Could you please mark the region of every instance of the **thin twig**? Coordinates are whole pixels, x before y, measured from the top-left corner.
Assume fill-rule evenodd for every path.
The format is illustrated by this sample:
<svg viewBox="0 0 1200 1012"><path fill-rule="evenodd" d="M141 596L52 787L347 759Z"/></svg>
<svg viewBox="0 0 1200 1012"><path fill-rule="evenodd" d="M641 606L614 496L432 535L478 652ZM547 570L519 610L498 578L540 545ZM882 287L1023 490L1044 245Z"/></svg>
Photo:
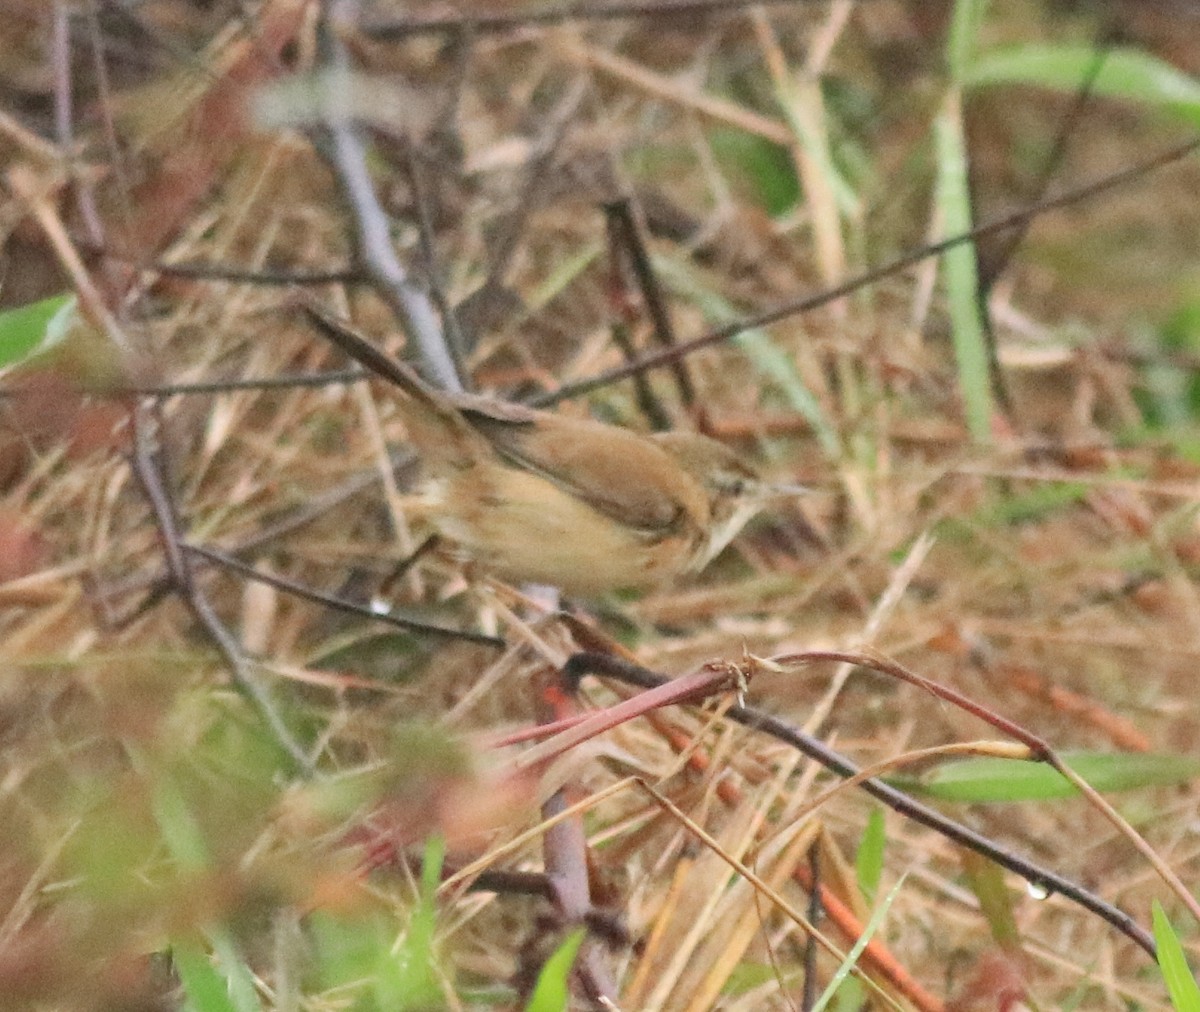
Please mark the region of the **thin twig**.
<svg viewBox="0 0 1200 1012"><path fill-rule="evenodd" d="M1102 177L1034 205L982 224L963 234L921 247L818 293L796 297L755 315L723 326L675 347L646 354L634 361L605 371L591 378L570 384L531 399L531 405L542 407L575 397L622 380L643 371L662 367L700 350L721 344L740 334L825 305L955 247L1010 228L1034 216L1079 202L1139 178L1157 169L1181 160L1200 148L1200 137L1193 138L1135 165Z"/></svg>
<svg viewBox="0 0 1200 1012"><path fill-rule="evenodd" d="M328 121L317 132L317 149L322 153L338 183L352 219L358 259L374 287L396 315L406 335L411 339L431 380L444 389L461 392L463 386L434 307L427 293L411 280L392 245L389 221L375 191L367 164L366 146L360 130L338 109L336 101L331 104ZM339 34L339 25L348 24L357 4L343 0L325 0L318 28L319 47L333 81L348 80L351 72L348 54ZM351 103L346 100L342 108L349 108Z"/></svg>
<svg viewBox="0 0 1200 1012"><path fill-rule="evenodd" d="M986 345L990 382L998 402L1011 416L1015 408L1000 362L998 344L990 303L992 293L998 280L1027 236L1034 219L1028 218L1006 235L998 235L994 246L989 251L977 245L976 254L978 275L976 289L977 314L982 324ZM1040 167L1037 180L1027 191L1041 199L1045 194L1066 153L1067 143L1093 94L1096 83L1113 44L1111 38L1097 49L1069 108L1061 122L1050 151ZM971 192L972 205L977 204L977 195Z"/></svg>
<svg viewBox="0 0 1200 1012"><path fill-rule="evenodd" d="M249 579L271 586L300 598L340 612L364 618L374 619L404 630L434 637L471 642L503 650L506 645L502 639L483 634L424 623L389 612L383 612L327 594L280 576L262 571L230 555L211 548L185 542L182 547L187 551L220 565Z"/></svg>
<svg viewBox="0 0 1200 1012"><path fill-rule="evenodd" d="M1066 878L1013 853L986 837L950 819L907 794L881 781L869 780L862 784L862 789L900 814L993 861L1049 893L1056 892L1099 916L1151 955L1156 951L1153 939L1132 917ZM734 706L725 713L727 718L789 744L837 775L846 778L855 776L860 768L847 758L783 720L752 707ZM582 653L573 656L564 668L563 675L570 682L590 673L646 688L654 688L669 681L656 672L606 654ZM804 656L811 659L846 660L856 656L861 664L869 665L873 660L865 655L833 652L815 652Z"/></svg>
<svg viewBox="0 0 1200 1012"><path fill-rule="evenodd" d="M1160 876L1179 897L1200 923L1200 905L1174 872L1153 850L1139 834L1081 777L1068 766L1047 741L1018 724L954 689L924 677L893 660L871 652L810 651L771 659L771 663L783 666L806 665L815 661L835 660L868 668L913 685L938 698L946 701L1008 735L1029 751L1031 760L1046 762L1078 788L1084 795L1150 862Z"/></svg>
<svg viewBox="0 0 1200 1012"><path fill-rule="evenodd" d="M944 1003L907 972L877 936L869 940L862 954L862 960L875 974L883 977L920 1012L944 1012ZM847 938L859 939L865 931L865 925L852 908L841 900L828 885L814 882L805 865L799 862L792 869L792 877L805 891L819 892L822 910ZM695 735L678 730L652 714L649 718L678 755L685 755L688 766L702 777L708 778L713 765L709 755L700 747ZM716 777L714 781L716 794L726 806L732 809L743 804L745 793L732 779Z"/></svg>
<svg viewBox="0 0 1200 1012"><path fill-rule="evenodd" d="M376 483L379 479L378 470L373 469L353 476L342 484L313 497L301 507L251 535L227 547L226 551L237 553L250 551L288 534L318 519ZM111 599L144 589L148 591L147 597L136 605L128 614L108 617L109 624L120 627L129 623L159 602L173 588L169 570L162 569L151 573L134 574L120 581L95 587L94 595L103 604ZM410 466L414 461L413 455L407 453L392 460L397 470Z"/></svg>
<svg viewBox="0 0 1200 1012"><path fill-rule="evenodd" d="M61 180L36 171L28 164L18 163L8 170L7 182L13 192L26 203L27 209L43 231L63 270L70 278L83 312L122 352L132 352L132 345L108 306L105 298L91 277L60 216L52 196L61 184Z"/></svg>
<svg viewBox="0 0 1200 1012"><path fill-rule="evenodd" d="M170 263L158 261L145 264L135 262L123 255L105 250L104 254L107 258L132 263L139 269L165 275L198 280L225 281L264 286L304 286L324 284L351 284L367 281L367 275L359 268L310 269L251 269L219 263L186 262Z"/></svg>
<svg viewBox="0 0 1200 1012"><path fill-rule="evenodd" d="M139 405L132 412L134 443L132 462L134 471L145 491L157 523L173 586L224 657L234 682L256 708L279 743L303 773L312 774L315 769L313 760L294 737L284 721L266 686L258 676L236 639L219 618L205 595L195 582L184 548L174 504L163 480L157 452L152 445L147 406Z"/></svg>
<svg viewBox="0 0 1200 1012"><path fill-rule="evenodd" d="M55 133L64 158L72 159L75 152L74 125L74 108L71 69L72 54L70 32L71 10L67 0L54 0L51 54L54 78L54 111ZM96 206L91 183L84 174L74 174L73 183L74 196L79 215L93 242L102 241L103 229Z"/></svg>
<svg viewBox="0 0 1200 1012"><path fill-rule="evenodd" d="M511 209L499 221L486 251L486 275L482 283L459 304L459 314L463 319L472 321L474 329L478 330L494 321L496 314L493 303L504 305L508 301L505 281L530 215L535 207L554 159L586 93L587 80L579 76L545 118L545 125L533 143L525 165L519 191ZM480 335L472 332L466 336L474 342Z"/></svg>
<svg viewBox="0 0 1200 1012"><path fill-rule="evenodd" d="M440 315L446 336L449 353L453 359L456 374L464 385L469 385L465 362L468 350L455 313L449 302L441 280L428 197L411 138L405 135L401 140L403 169L408 180L417 226L424 273L432 300Z"/></svg>
<svg viewBox="0 0 1200 1012"><path fill-rule="evenodd" d="M308 373L286 374L270 377L157 384L137 384L125 387L119 392L146 396L163 397L186 395L214 394L252 390L259 391L280 389L315 388L359 383L369 379L372 375L364 369L346 369ZM0 396L19 395L20 391L0 391Z"/></svg>
<svg viewBox="0 0 1200 1012"><path fill-rule="evenodd" d="M574 20L598 21L649 17L654 18L721 12L736 12L743 8L761 3L765 5L795 4L798 0L652 0L629 3L598 4L593 0L579 0L573 3L560 4L540 9L509 14L457 15L437 17L378 20L365 23L361 28L365 34L382 39L399 39L418 34L450 32L495 33L525 27L555 25ZM814 4L826 0L802 0Z"/></svg>
<svg viewBox="0 0 1200 1012"><path fill-rule="evenodd" d="M617 270L620 266L619 253L624 252L627 256L648 314L652 323L655 340L662 347L674 347L678 342L667 303L647 249L640 224L628 196L606 203L602 206L611 223L610 231L616 251ZM672 371L681 404L686 408L692 407L696 399L695 388L685 361L674 363Z"/></svg>
<svg viewBox="0 0 1200 1012"><path fill-rule="evenodd" d="M640 777L635 777L634 781L636 785L707 847L750 883L763 895L767 896L778 910L804 931L808 937L815 939L819 946L841 963L847 956L797 909L750 868L734 857L714 838L686 814L672 801ZM853 971L860 980L894 1008L899 1007L882 988L856 966Z"/></svg>

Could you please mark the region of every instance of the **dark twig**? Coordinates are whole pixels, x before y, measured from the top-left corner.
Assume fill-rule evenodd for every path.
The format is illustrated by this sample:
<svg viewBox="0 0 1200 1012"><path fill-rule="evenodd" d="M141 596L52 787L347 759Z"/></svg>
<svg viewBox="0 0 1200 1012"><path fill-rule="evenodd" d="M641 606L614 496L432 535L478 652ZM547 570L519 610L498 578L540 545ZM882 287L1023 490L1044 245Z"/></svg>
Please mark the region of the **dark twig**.
<svg viewBox="0 0 1200 1012"><path fill-rule="evenodd" d="M1142 162L1012 213L982 224L967 232L908 252L879 267L868 270L819 293L797 297L755 315L721 327L671 348L643 355L634 361L605 371L589 379L570 384L531 399L531 405L542 407L575 397L628 378L640 372L661 367L702 349L722 344L737 335L828 304L952 248L1010 228L1040 214L1076 203L1144 176L1157 169L1182 159L1200 148L1200 136L1189 140Z"/></svg>
<svg viewBox="0 0 1200 1012"><path fill-rule="evenodd" d="M318 388L342 384L351 384L369 380L374 373L363 369L346 369L235 380L222 380L136 385L123 388L117 393L164 397L179 395L200 395L252 390L267 390L297 388ZM1113 362L1124 363L1138 368L1149 367L1165 367L1191 372L1200 372L1200 356L1185 352L1132 350L1115 344L1102 344L1089 349L1089 353ZM1 388L0 398L22 397L21 389ZM620 336L614 335L619 342Z"/></svg>
<svg viewBox="0 0 1200 1012"><path fill-rule="evenodd" d="M442 541L437 534L430 534L411 552L405 557L399 560L395 566L381 582L376 593L378 597L388 597L413 568L418 561L437 548Z"/></svg>
<svg viewBox="0 0 1200 1012"><path fill-rule="evenodd" d="M989 249L977 245L978 277L976 291L977 314L982 324L987 346L988 368L993 391L1000 405L1011 415L1015 409L1000 364L998 346L990 306L990 298L996 283L1025 239L1035 219L1027 218L1007 233L995 236L995 244ZM1043 198L1066 153L1067 143L1092 96L1096 82L1112 45L1108 40L1095 53L1084 79L1059 127L1052 146L1039 171L1037 180L1028 191L1039 199ZM972 204L977 201L972 192Z"/></svg>
<svg viewBox="0 0 1200 1012"><path fill-rule="evenodd" d="M540 190L587 91L586 78L577 78L544 119L545 125L532 147L514 210L505 220L494 241L489 244L487 285L502 285L529 215L537 203Z"/></svg>
<svg viewBox="0 0 1200 1012"><path fill-rule="evenodd" d="M1061 875L1013 853L992 840L930 808L916 799L882 781L872 779L862 782L862 789L900 814L989 859L1048 893L1058 893L1100 917L1153 956L1156 950L1153 939L1131 916ZM847 758L788 723L754 707L733 706L724 713L727 719L767 734L793 747L840 777L847 778L857 775L859 768ZM586 674L597 674L644 688L655 688L669 681L663 675L607 654L581 653L571 657L563 669L563 678L572 685ZM854 656L852 663L864 664L867 660L860 655L826 654L821 655L836 660Z"/></svg>
<svg viewBox="0 0 1200 1012"><path fill-rule="evenodd" d="M326 123L316 133L318 145L339 185L353 223L358 258L370 281L398 318L407 336L411 339L431 380L444 389L461 392L463 386L433 305L427 293L410 279L392 244L388 217L380 204L368 170L365 144L360 130L338 109L332 108ZM319 48L331 79L349 79L351 72L348 53L339 35L339 24L348 24L356 4L342 0L325 0L318 27Z"/></svg>
<svg viewBox="0 0 1200 1012"><path fill-rule="evenodd" d="M645 417L651 428L656 431L666 431L673 427L671 416L655 393L645 372L638 372L632 378L635 398L638 408ZM627 361L636 360L637 350L632 341L627 324L622 320L616 320L610 328L610 336Z"/></svg>
<svg viewBox="0 0 1200 1012"><path fill-rule="evenodd" d="M653 333L657 342L664 347L673 347L678 343L668 306L652 264L640 224L628 196L604 205L605 212L616 220L614 234L619 248L627 254L653 326ZM685 362L681 360L673 364L672 370L682 405L690 408L696 400L695 389Z"/></svg>
<svg viewBox="0 0 1200 1012"><path fill-rule="evenodd" d="M304 303L305 314L323 336L374 375L402 387L409 380L403 366L352 328L348 322L339 318L314 301Z"/></svg>
<svg viewBox="0 0 1200 1012"><path fill-rule="evenodd" d="M803 1012L811 1012L816 1001L818 983L817 972L817 947L815 935L807 934L805 940L803 961L804 965L804 980L800 1006ZM808 854L809 868L812 886L809 892L809 903L807 913L809 923L819 927L822 910L822 897L823 885L821 875L820 848L814 844L810 849Z"/></svg>
<svg viewBox="0 0 1200 1012"><path fill-rule="evenodd" d="M271 377L175 383L136 385L124 388L122 392L147 396L166 397L181 395L213 394L239 391L305 388L317 388L362 382L370 378L370 373L362 369L348 369L313 373L287 374ZM7 392L0 391L0 397Z"/></svg>
<svg viewBox="0 0 1200 1012"><path fill-rule="evenodd" d="M1023 746L1032 760L1046 763L1066 779L1126 837L1151 864L1167 885L1174 890L1196 920L1200 922L1200 903L1174 871L1091 785L1072 769L1046 740L958 691L913 672L894 660L872 653L851 653L836 651L811 651L772 659L776 665L801 665L828 660L859 665L915 686L935 697L949 702L1012 738Z"/></svg>
<svg viewBox="0 0 1200 1012"><path fill-rule="evenodd" d="M479 633L428 624L390 612L383 612L319 591L278 575L264 572L232 556L214 549L185 542L182 547L187 551L220 565L249 579L260 582L300 598L333 610L363 618L373 619L400 629L433 637L471 642L503 650L506 645L502 639Z"/></svg>
<svg viewBox="0 0 1200 1012"><path fill-rule="evenodd" d="M1027 191L1039 200L1043 199L1066 154L1067 144L1093 95L1096 83L1113 45L1112 39L1105 39L1094 54L1081 84L1060 124L1050 151L1039 170L1037 179ZM979 253L979 290L982 301L982 308L986 309L987 299L999 278L1026 237L1035 218L1029 217L1020 222L1009 233L997 235L997 246L986 255Z"/></svg>
<svg viewBox="0 0 1200 1012"><path fill-rule="evenodd" d="M249 269L227 264L191 262L167 263L157 261L149 264L134 264L140 269L165 275L198 280L225 281L263 286L307 286L323 284L351 284L364 282L369 279L362 269L348 268L322 270L288 269ZM113 259L128 260L122 256L108 252L104 254Z"/></svg>
<svg viewBox="0 0 1200 1012"><path fill-rule="evenodd" d="M450 304L441 281L441 273L438 263L428 197L421 175L421 168L415 155L411 138L405 136L401 138L403 168L408 181L417 224L421 255L424 261L423 270L433 302L441 316L450 354L453 358L456 374L464 384L468 386L465 359L468 349L453 308Z"/></svg>
<svg viewBox="0 0 1200 1012"><path fill-rule="evenodd" d="M236 639L224 625L203 592L196 584L185 552L174 503L165 486L157 452L152 444L146 405L138 405L132 412L134 443L132 462L134 471L147 495L158 526L172 584L189 608L197 622L205 629L225 659L235 684L257 709L279 744L306 775L314 772L314 763L292 734L279 712L266 686L260 679Z"/></svg>
<svg viewBox="0 0 1200 1012"><path fill-rule="evenodd" d="M54 0L51 44L54 90L54 113L55 133L58 144L64 153L69 152L73 145L73 107L71 73L70 11L66 0Z"/></svg>
<svg viewBox="0 0 1200 1012"><path fill-rule="evenodd" d="M67 0L54 0L51 54L54 77L54 117L56 138L64 157L74 158L75 152L73 88L71 73L72 53L70 32L71 10ZM72 188L80 220L93 243L102 241L104 230L97 207L92 183L84 173L72 173Z"/></svg>
<svg viewBox="0 0 1200 1012"><path fill-rule="evenodd" d="M616 210L621 202L610 202L602 205L605 215L610 264L610 297L615 317L609 332L627 361L635 360L637 353L630 331L630 322L635 317L632 302L627 296L627 284L624 268L626 241L622 234L622 222ZM671 416L654 390L646 373L638 373L633 378L634 393L639 408L654 430L663 431L672 428Z"/></svg>
<svg viewBox="0 0 1200 1012"><path fill-rule="evenodd" d="M739 10L764 0L653 0L630 3L599 4L592 0L579 0L573 3L557 4L543 9L506 14L468 15L371 21L361 26L364 33L381 39L398 39L418 34L463 31L474 33L496 33L524 27L554 25L573 20L598 21L650 17L654 18ZM795 4L798 0L765 0L765 5ZM811 4L825 0L806 0Z"/></svg>
<svg viewBox="0 0 1200 1012"><path fill-rule="evenodd" d="M97 5L94 1L84 5L97 91L99 96L97 104L108 156L107 166L115 179L125 222L133 219L129 198L133 188L124 146L120 143L116 126L114 111L117 107L110 81Z"/></svg>
<svg viewBox="0 0 1200 1012"><path fill-rule="evenodd" d="M238 553L250 551L293 532L314 521L379 481L379 472L373 469L354 476L338 486L312 498L301 507L262 529L228 547L227 551ZM119 627L127 624L146 612L165 597L173 587L170 571L160 570L155 572L133 575L113 584L97 586L95 595L102 605L109 600L143 589L148 591L147 597L141 601L127 614L106 618L110 625ZM415 459L408 453L393 459L393 464L398 470L411 465ZM202 566L208 562L197 560Z"/></svg>

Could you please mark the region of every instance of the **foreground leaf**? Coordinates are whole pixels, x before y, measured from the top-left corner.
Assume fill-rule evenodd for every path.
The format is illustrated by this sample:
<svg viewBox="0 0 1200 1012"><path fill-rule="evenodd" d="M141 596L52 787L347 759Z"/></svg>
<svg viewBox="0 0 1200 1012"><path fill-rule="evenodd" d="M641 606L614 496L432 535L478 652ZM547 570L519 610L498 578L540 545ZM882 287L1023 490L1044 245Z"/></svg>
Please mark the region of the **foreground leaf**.
<svg viewBox="0 0 1200 1012"><path fill-rule="evenodd" d="M567 1008L569 996L568 984L570 973L586 933L584 929L578 929L570 935L549 958L542 969L536 986L526 1007L526 1012L562 1012Z"/></svg>
<svg viewBox="0 0 1200 1012"><path fill-rule="evenodd" d="M7 366L21 361L45 347L57 342L63 336L74 313L76 304L75 296L70 294L60 294L29 304L0 312L0 366Z"/></svg>
<svg viewBox="0 0 1200 1012"><path fill-rule="evenodd" d="M1200 1012L1200 988L1188 965L1182 946L1159 902L1155 900L1152 907L1153 929L1157 950L1157 960L1173 1006L1176 1012Z"/></svg>
<svg viewBox="0 0 1200 1012"><path fill-rule="evenodd" d="M921 777L902 781L906 789L944 800L979 803L1045 800L1077 795L1073 785L1047 764L990 757L946 763ZM1104 792L1181 783L1200 775L1200 758L1174 755L1088 753L1081 752L1062 756L1068 765L1098 791Z"/></svg>

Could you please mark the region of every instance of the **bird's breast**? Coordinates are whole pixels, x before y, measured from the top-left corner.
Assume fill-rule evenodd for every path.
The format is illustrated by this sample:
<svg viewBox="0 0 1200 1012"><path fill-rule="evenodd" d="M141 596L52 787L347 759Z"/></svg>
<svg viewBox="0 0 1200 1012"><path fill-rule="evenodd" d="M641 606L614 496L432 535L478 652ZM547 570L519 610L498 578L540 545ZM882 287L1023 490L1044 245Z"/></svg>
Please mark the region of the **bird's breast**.
<svg viewBox="0 0 1200 1012"><path fill-rule="evenodd" d="M593 596L617 589L655 585L685 570L698 552L702 533L681 503L672 522L648 532L605 515L546 477L503 465L472 469L457 476L444 474L427 481L422 489L431 524L488 572L510 581L550 584L572 595Z"/></svg>

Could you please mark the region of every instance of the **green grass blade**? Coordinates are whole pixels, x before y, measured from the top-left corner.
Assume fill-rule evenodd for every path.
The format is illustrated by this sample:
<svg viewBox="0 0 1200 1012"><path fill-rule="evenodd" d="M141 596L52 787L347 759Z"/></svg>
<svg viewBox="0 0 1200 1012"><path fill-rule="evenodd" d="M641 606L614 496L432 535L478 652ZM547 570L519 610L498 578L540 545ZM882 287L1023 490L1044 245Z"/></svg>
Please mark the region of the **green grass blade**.
<svg viewBox="0 0 1200 1012"><path fill-rule="evenodd" d="M990 859L971 851L963 851L962 860L967 884L978 900L980 909L998 946L1005 952L1012 953L1019 951L1021 939L1013 906L1012 895L1007 887L1004 870Z"/></svg>
<svg viewBox="0 0 1200 1012"><path fill-rule="evenodd" d="M957 86L962 83L975 59L975 49L980 27L986 12L989 0L956 0L953 11L947 42L947 63L952 82Z"/></svg>
<svg viewBox="0 0 1200 1012"><path fill-rule="evenodd" d="M802 115L798 114L797 88L794 83L789 87L776 89L776 99L800 146L816 164L822 177L826 180L840 214L849 218L861 214L861 202L853 187L840 171L834 161L827 137L817 134L807 126Z"/></svg>
<svg viewBox="0 0 1200 1012"><path fill-rule="evenodd" d="M803 382L791 358L762 328L752 328L738 335L733 342L743 350L759 372L768 377L778 386L792 409L798 411L812 427L824 452L833 460L841 457L841 448L837 433L826 417L816 397ZM672 289L693 301L711 324L719 326L731 323L740 318L732 305L722 296L703 284L697 276L683 265L669 258L655 257L653 266Z"/></svg>
<svg viewBox="0 0 1200 1012"><path fill-rule="evenodd" d="M211 1001L211 981L199 965L202 960L210 972L221 980L230 1008L236 1012L261 1012L252 971L243 958L231 933L220 924L204 928L203 933L216 957L217 967L213 968L198 948L190 943L177 943L172 946L173 954L183 953L191 970L199 1001ZM210 864L210 852L200 823L190 808L187 799L173 778L164 771L159 776L154 795L155 818L168 851L185 875L202 873ZM199 1012L207 1012L208 1008L223 1009L221 1005L196 1004Z"/></svg>
<svg viewBox="0 0 1200 1012"><path fill-rule="evenodd" d="M538 981L526 1007L526 1012L563 1012L568 1008L569 994L569 976L586 934L585 929L578 929L570 934L546 962L541 971Z"/></svg>
<svg viewBox="0 0 1200 1012"><path fill-rule="evenodd" d="M813 1007L812 1012L823 1012L838 992L842 984L852 971L861 955L882 924L892 904L904 883L906 876L902 876L873 913L856 942Z"/></svg>
<svg viewBox="0 0 1200 1012"><path fill-rule="evenodd" d="M440 880L445 851L445 841L440 837L434 837L427 842L424 851L420 899L412 913L404 943L395 958L398 966L399 1004L394 1000L384 1001L385 995L379 995L381 1008L433 1008L440 1004L441 992L438 980L435 935L437 913L436 890Z"/></svg>
<svg viewBox="0 0 1200 1012"><path fill-rule="evenodd" d="M942 258L945 285L959 380L969 433L976 442L990 442L992 401L986 340L977 300L978 278L976 252L973 244L963 244L947 251ZM967 169L967 158L959 92L951 91L935 121L935 138L937 169L936 199L944 235L961 235L973 228Z"/></svg>
<svg viewBox="0 0 1200 1012"><path fill-rule="evenodd" d="M1157 948L1157 960L1174 1009L1178 1012L1200 1012L1200 986L1189 968L1183 948L1159 902L1155 899L1152 908L1153 931Z"/></svg>
<svg viewBox="0 0 1200 1012"><path fill-rule="evenodd" d="M962 114L962 83L974 61L976 40L989 0L956 0L948 35L946 56L951 84L934 123L936 167L935 197L943 235L959 235L970 231L973 225L968 178L966 142ZM986 337L977 302L978 274L975 245L965 243L946 252L941 259L960 387L969 433L977 443L990 443L992 404Z"/></svg>
<svg viewBox="0 0 1200 1012"><path fill-rule="evenodd" d="M1107 54L1091 85L1091 90L1097 95L1137 102L1167 110L1200 127L1200 82L1167 63L1144 52L1128 49L1114 49ZM1094 70L1096 55L1094 48L1082 46L1028 44L998 49L981 55L973 61L963 83L972 87L1013 84L1035 85L1067 93L1075 93Z"/></svg>
<svg viewBox="0 0 1200 1012"><path fill-rule="evenodd" d="M874 808L871 812L855 857L856 875L859 888L870 906L874 902L883 873L886 839L886 823L882 809Z"/></svg>
<svg viewBox="0 0 1200 1012"><path fill-rule="evenodd" d="M1049 800L1077 795L1075 787L1048 764L992 757L981 757L947 763L916 779L896 778L910 790L943 800L970 803L993 803ZM1103 792L1179 784L1200 776L1200 758L1180 755L1117 754L1077 752L1063 754L1064 761L1098 791Z"/></svg>

